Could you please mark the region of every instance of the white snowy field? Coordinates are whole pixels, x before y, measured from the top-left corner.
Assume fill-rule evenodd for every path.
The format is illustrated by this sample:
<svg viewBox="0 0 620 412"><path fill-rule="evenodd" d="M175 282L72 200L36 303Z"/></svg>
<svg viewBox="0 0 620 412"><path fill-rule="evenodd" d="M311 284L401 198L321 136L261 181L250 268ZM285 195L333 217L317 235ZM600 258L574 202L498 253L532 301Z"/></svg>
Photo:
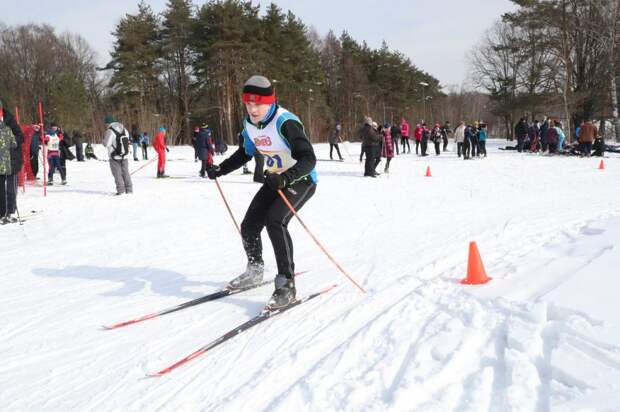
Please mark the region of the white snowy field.
<svg viewBox="0 0 620 412"><path fill-rule="evenodd" d="M597 170L599 159L536 156L496 150L506 142L490 141L489 158L464 161L451 152L436 157L398 156L392 161L391 173L376 179L362 178L358 144L345 144L352 156L344 163L328 161L328 145L317 145L319 187L299 215L348 272L369 291L363 297L338 271L293 218L289 226L295 243L296 270L309 271L298 278L299 296L338 282L335 290L256 327L161 378L144 378L185 356L259 312L273 290L270 286L112 331L100 330L100 326L138 317L217 290L246 267L240 240L213 181L198 178L190 147L171 148L167 172L178 179L155 179L155 163L134 175L134 195L115 196L112 177L106 161L68 162L68 186L51 186L45 199L41 188L29 186L17 201L23 216L32 210L42 211L22 224L0 226L0 355L0 410L10 411L620 411L620 189L620 156L605 157L606 170ZM238 222L259 186L240 170L219 180ZM494 279L484 286L464 286L458 282L466 274L468 242L476 240L488 273ZM263 233L268 276L275 276L275 263L268 237ZM130 161L132 171L145 163ZM434 177L423 177L428 164Z"/></svg>

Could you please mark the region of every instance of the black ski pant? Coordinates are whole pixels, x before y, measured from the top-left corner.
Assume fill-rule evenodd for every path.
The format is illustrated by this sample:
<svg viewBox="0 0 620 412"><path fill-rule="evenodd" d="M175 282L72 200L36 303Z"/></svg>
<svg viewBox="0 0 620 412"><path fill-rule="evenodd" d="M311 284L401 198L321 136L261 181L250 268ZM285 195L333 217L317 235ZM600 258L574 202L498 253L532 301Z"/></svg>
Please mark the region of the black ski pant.
<svg viewBox="0 0 620 412"><path fill-rule="evenodd" d="M142 152L143 160L148 160L147 144L143 142L141 145L142 149Z"/></svg>
<svg viewBox="0 0 620 412"><path fill-rule="evenodd" d="M593 146L592 142L583 142L585 143L581 143L581 151L583 155L589 156L591 155L592 147Z"/></svg>
<svg viewBox="0 0 620 412"><path fill-rule="evenodd" d="M468 139L466 139L463 143L463 158L465 159L469 159L470 155L470 143Z"/></svg>
<svg viewBox="0 0 620 412"><path fill-rule="evenodd" d="M459 158L463 152L463 142L457 142L457 154Z"/></svg>
<svg viewBox="0 0 620 412"><path fill-rule="evenodd" d="M424 139L421 142L421 154L422 156L426 156L427 154L428 145L428 141Z"/></svg>
<svg viewBox="0 0 620 412"><path fill-rule="evenodd" d="M434 144L436 155L440 155L441 151L440 150L441 141L438 141L434 142Z"/></svg>
<svg viewBox="0 0 620 412"><path fill-rule="evenodd" d="M33 175L35 179L36 179L38 172L39 167L38 156L38 151L34 153L31 153L30 158L30 163Z"/></svg>
<svg viewBox="0 0 620 412"><path fill-rule="evenodd" d="M199 173L201 177L205 177L206 171L209 165L208 166L208 161L206 158L205 160L201 160L201 168Z"/></svg>
<svg viewBox="0 0 620 412"><path fill-rule="evenodd" d="M517 136L517 148L518 152L522 152L524 147L524 143L525 141L526 135L520 135L522 136Z"/></svg>
<svg viewBox="0 0 620 412"><path fill-rule="evenodd" d="M293 255L293 244L287 226L293 215L289 208L280 197L278 193L265 184L263 184L252 200L241 225L241 230L243 245L250 264L263 264L261 233L266 226L274 251L278 269L278 274L282 274L289 278L293 278L295 270ZM316 189L316 185L309 176L281 190L297 212L312 197Z"/></svg>
<svg viewBox="0 0 620 412"><path fill-rule="evenodd" d="M416 155L419 154L420 141L419 140L415 140L415 147Z"/></svg>
<svg viewBox="0 0 620 412"><path fill-rule="evenodd" d="M333 159L333 149L335 148L337 152L338 156L340 160L343 160L343 158L340 152L339 147L337 143L333 144L334 143L330 143L330 159Z"/></svg>
<svg viewBox="0 0 620 412"><path fill-rule="evenodd" d="M484 140L480 141L479 140L478 146L479 144L479 154L484 155L485 158L487 156L486 145L486 141Z"/></svg>
<svg viewBox="0 0 620 412"><path fill-rule="evenodd" d="M479 150L479 142L477 137L473 137L475 138L472 138L471 147L471 157L479 156L480 155Z"/></svg>
<svg viewBox="0 0 620 412"><path fill-rule="evenodd" d="M17 178L15 173L10 175L0 175L0 218L10 215L16 212L17 183Z"/></svg>
<svg viewBox="0 0 620 412"><path fill-rule="evenodd" d="M364 152L366 157L365 164L365 169L364 176L372 176L375 174L377 151L378 153L378 148L374 146L364 146Z"/></svg>
<svg viewBox="0 0 620 412"><path fill-rule="evenodd" d="M403 154L406 153L405 150L405 146L408 148L407 153L410 153L411 151L410 147L409 138L408 136L402 136L402 142Z"/></svg>
<svg viewBox="0 0 620 412"><path fill-rule="evenodd" d="M448 144L448 140L447 137L444 137L443 140L443 151L445 152L447 149Z"/></svg>

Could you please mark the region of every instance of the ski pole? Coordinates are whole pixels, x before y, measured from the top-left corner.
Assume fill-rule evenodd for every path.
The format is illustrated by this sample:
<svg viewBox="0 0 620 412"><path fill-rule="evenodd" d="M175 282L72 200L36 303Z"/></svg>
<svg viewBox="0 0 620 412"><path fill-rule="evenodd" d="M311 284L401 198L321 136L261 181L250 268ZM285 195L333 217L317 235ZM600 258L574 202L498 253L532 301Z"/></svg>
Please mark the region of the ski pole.
<svg viewBox="0 0 620 412"><path fill-rule="evenodd" d="M366 290L359 285L338 263L324 247L308 228L299 216L293 206L286 197L282 191L283 190L278 189L278 193L293 214L298 220L302 226L318 246L325 254L336 266L340 271L343 274L363 293L366 293Z"/></svg>
<svg viewBox="0 0 620 412"><path fill-rule="evenodd" d="M224 194L219 183L217 179L214 179L215 182L219 192L225 205L232 220L234 224L240 235L241 235L240 227L239 226L226 199Z"/></svg>
<svg viewBox="0 0 620 412"><path fill-rule="evenodd" d="M351 162L355 163L355 162L348 149L348 146L346 145L347 141L346 143L339 135L339 139L342 144L345 151L348 157Z"/></svg>
<svg viewBox="0 0 620 412"><path fill-rule="evenodd" d="M158 159L158 155L156 155L150 160L146 163L137 169L130 173L130 176L134 174L148 165L153 162L153 161Z"/></svg>

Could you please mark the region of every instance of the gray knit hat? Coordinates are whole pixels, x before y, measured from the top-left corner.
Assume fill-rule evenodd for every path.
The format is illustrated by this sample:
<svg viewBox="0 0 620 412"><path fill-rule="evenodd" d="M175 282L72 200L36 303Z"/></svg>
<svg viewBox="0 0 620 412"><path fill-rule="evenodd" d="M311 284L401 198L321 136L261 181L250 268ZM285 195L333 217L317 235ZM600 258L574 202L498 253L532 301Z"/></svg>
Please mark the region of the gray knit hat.
<svg viewBox="0 0 620 412"><path fill-rule="evenodd" d="M259 75L252 75L245 83L243 89L243 102L267 103L271 103L275 102L275 95L273 87L270 81L266 77Z"/></svg>

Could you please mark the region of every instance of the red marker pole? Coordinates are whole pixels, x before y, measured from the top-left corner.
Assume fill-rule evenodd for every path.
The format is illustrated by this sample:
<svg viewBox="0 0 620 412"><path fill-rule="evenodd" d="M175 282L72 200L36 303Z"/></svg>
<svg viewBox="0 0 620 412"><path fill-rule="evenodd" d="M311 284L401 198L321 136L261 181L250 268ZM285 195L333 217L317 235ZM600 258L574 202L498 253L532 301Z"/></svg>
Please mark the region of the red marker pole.
<svg viewBox="0 0 620 412"><path fill-rule="evenodd" d="M22 184L22 192L25 193L25 180L26 182L25 164L19 172L18 171L19 179L17 180L21 180ZM17 105L15 108L15 118L17 123L21 130L20 122L19 109ZM21 155L23 160L23 149L22 147L22 151ZM23 135L23 131L22 129L22 133Z"/></svg>
<svg viewBox="0 0 620 412"><path fill-rule="evenodd" d="M42 137L41 142L43 153L43 192L45 197L46 195L47 178L46 165L47 157L46 146L44 142L44 138L45 134L44 129L44 120L43 115L42 104L40 100L38 104L41 133Z"/></svg>

